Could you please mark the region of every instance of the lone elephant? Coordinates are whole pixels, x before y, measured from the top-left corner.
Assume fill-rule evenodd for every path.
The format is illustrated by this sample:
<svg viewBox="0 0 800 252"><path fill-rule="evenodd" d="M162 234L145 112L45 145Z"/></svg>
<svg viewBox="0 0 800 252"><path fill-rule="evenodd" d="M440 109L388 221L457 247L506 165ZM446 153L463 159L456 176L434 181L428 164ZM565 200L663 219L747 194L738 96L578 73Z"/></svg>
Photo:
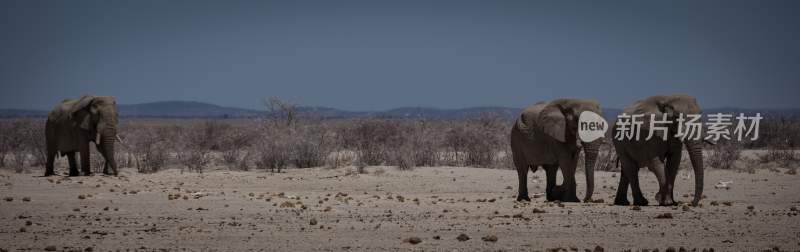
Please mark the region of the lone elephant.
<svg viewBox="0 0 800 252"><path fill-rule="evenodd" d="M546 173L546 197L547 201L579 202L576 193L576 185L575 176L579 151L583 148L585 155L586 193L583 201L590 201L593 193L594 185L594 167L597 159L599 146L602 140L598 139L591 142L583 142L578 139L578 121L581 113L587 110L601 115L600 105L595 101L580 99L559 99L548 102L541 102L524 109L512 128L510 139L514 165L518 173L519 186L517 200L530 201L527 186L527 173L530 168L534 173L538 167L543 167ZM557 171L560 167L564 180L562 186L556 186Z"/></svg>
<svg viewBox="0 0 800 252"><path fill-rule="evenodd" d="M701 115L701 109L694 97L682 94L675 95L653 96L636 102L623 110L623 113L632 116L626 123L634 123L633 116L640 116L641 125L638 138L620 135L622 129L618 126L622 121L618 120L612 128L613 141L621 166L621 174L614 204L619 205L629 205L627 198L628 185L632 190L634 205L648 205L648 202L642 194L639 183L638 172L641 167L646 167L655 174L659 185L659 190L655 198L660 205L675 205L673 193L675 179L680 166L683 145L687 149L695 177L695 187L693 205L697 205L702 198L704 174L702 147L704 143L699 131L693 136L682 134L677 130L682 129L688 133L689 127L687 123L692 121L690 117Z"/></svg>
<svg viewBox="0 0 800 252"><path fill-rule="evenodd" d="M84 175L91 175L90 165L89 142L94 142L98 150L105 160L103 173L109 175L117 175L117 167L114 157L114 144L118 138L117 134L118 116L116 103L114 98L109 96L92 96L88 95L76 100L68 99L61 102L49 113L45 128L46 134L47 160L44 176L54 175L54 162L57 155L67 156L69 163L69 176L79 176L75 156L76 151L80 153L81 170Z"/></svg>

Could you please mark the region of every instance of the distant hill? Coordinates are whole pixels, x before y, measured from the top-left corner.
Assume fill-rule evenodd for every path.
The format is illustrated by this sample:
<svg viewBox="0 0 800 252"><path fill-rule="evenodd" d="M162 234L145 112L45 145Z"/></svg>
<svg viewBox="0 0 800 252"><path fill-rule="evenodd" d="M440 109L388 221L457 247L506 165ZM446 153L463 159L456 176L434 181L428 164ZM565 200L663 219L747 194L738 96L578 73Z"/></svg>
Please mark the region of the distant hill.
<svg viewBox="0 0 800 252"><path fill-rule="evenodd" d="M349 111L326 107L298 106L296 110L299 117L340 118L374 117L383 118L430 119L458 119L471 118L486 114L498 115L504 118L513 119L521 112L522 108L502 107L476 107L456 109L445 109L426 107L404 107L381 111ZM248 118L268 116L265 111L232 107L225 107L212 104L192 101L163 101L147 103L118 105L119 113L122 118ZM717 113L744 113L748 115L759 113L766 117L789 117L800 118L800 109L746 109L730 107L704 109L704 113L708 114ZM39 110L13 109L0 109L0 118L7 118L46 117L49 111ZM609 121L614 121L622 109L605 108L602 115Z"/></svg>
<svg viewBox="0 0 800 252"><path fill-rule="evenodd" d="M157 102L127 105L119 105L118 110L121 117L157 117L180 118L196 118L219 117L253 117L258 116L262 113L261 111L237 108L229 107L224 107L212 104L190 101L165 101L163 102Z"/></svg>

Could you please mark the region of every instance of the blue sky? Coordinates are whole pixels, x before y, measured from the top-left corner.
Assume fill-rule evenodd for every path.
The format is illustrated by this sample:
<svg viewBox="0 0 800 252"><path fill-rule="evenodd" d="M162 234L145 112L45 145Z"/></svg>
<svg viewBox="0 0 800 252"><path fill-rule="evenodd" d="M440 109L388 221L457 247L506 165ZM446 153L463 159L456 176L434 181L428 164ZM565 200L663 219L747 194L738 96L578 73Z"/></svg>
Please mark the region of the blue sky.
<svg viewBox="0 0 800 252"><path fill-rule="evenodd" d="M800 2L796 1L338 1L30 1L5 0L0 3L0 108L48 109L61 100L87 93L116 96L119 103L136 103L167 100L194 100L228 106L259 108L264 97L276 96L302 104L354 110L374 110L405 106L425 106L447 108L479 106L501 106L522 107L541 100L563 97L594 98L605 107L621 108L638 99L655 94L684 93L695 95L704 107L732 106L750 108L800 107Z"/></svg>

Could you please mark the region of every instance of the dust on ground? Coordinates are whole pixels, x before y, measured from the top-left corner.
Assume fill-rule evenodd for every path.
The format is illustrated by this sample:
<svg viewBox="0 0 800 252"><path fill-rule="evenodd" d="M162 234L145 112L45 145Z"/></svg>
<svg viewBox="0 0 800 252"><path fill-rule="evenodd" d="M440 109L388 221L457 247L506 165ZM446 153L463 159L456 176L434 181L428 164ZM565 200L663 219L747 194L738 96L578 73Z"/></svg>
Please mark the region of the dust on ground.
<svg viewBox="0 0 800 252"><path fill-rule="evenodd" d="M516 203L517 177L516 171L457 167L418 168L403 172L392 167L369 167L366 174L356 174L352 168L289 169L283 173L212 171L200 174L171 169L152 174L139 174L124 168L120 177L95 176L87 177L40 177L36 174L17 174L6 170L0 171L0 250L114 250L118 249L235 251L248 250L283 251L346 250L361 251L394 250L523 251L557 249L571 250L602 249L607 251L679 248L748 251L778 247L783 250L797 250L800 246L800 176L787 174L781 169L758 170L753 174L722 170L707 170L703 206L645 207L611 206L619 178L615 172L596 172L595 203L549 203L541 195L529 203ZM677 201L689 202L694 188L690 170L682 170L677 178L675 194ZM640 174L644 191L652 203L657 188L653 174L644 169ZM544 193L544 172L530 173L529 186L531 194ZM579 176L578 196L582 198L584 178ZM715 187L721 180L727 187Z"/></svg>

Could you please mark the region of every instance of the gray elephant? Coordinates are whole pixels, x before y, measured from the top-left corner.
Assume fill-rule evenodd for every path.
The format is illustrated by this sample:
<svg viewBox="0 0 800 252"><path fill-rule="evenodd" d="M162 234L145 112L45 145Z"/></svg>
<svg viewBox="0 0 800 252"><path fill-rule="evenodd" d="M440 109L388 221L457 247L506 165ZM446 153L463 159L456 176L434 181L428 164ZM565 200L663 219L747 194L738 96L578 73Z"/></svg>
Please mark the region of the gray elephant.
<svg viewBox="0 0 800 252"><path fill-rule="evenodd" d="M601 139L590 142L581 142L578 138L578 120L581 113L587 110L601 115L600 105L595 101L580 99L560 99L547 102L541 102L524 109L512 128L510 139L514 164L518 173L519 186L517 200L530 201L527 186L527 173L530 168L534 173L538 167L542 166L546 173L546 197L547 201L579 202L576 193L576 186L575 175L579 152L582 147L586 157L585 168L587 189L584 201L590 201L593 193L594 185L594 168ZM556 186L557 171L560 166L564 180L562 186Z"/></svg>
<svg viewBox="0 0 800 252"><path fill-rule="evenodd" d="M79 176L75 158L75 152L80 152L81 170L84 175L90 175L89 142L95 142L97 149L104 158L105 162L103 173L111 175L117 175L117 167L114 158L114 148L115 140L119 139L117 135L118 114L115 98L107 96L90 96L86 95L77 100L65 100L56 106L49 114L45 129L46 133L47 161L44 176L54 175L54 162L58 153L69 158L69 176Z"/></svg>
<svg viewBox="0 0 800 252"><path fill-rule="evenodd" d="M621 138L616 137L620 130L616 125L620 123L619 119L612 128L613 141L621 166L621 174L614 205L629 205L627 198L627 192L629 184L632 190L634 205L647 205L648 201L643 196L639 185L638 172L641 167L647 167L656 175L659 186L659 190L655 197L660 205L674 205L673 189L674 183L680 164L683 145L688 151L690 160L694 170L695 184L694 198L692 204L696 206L701 199L703 191L704 172L702 151L703 143L702 137L694 138L688 136L684 139L677 136L679 127L684 130L688 129L686 122L690 119L688 115L701 115L701 110L695 98L687 95L654 96L636 102L632 105L624 109L623 113L630 115L643 115L639 139ZM652 130L653 136L648 140L646 139L651 129L650 123L652 114L660 124L653 124L654 128L659 126L659 130ZM677 118L684 118L683 122ZM662 139L666 133L666 140Z"/></svg>

